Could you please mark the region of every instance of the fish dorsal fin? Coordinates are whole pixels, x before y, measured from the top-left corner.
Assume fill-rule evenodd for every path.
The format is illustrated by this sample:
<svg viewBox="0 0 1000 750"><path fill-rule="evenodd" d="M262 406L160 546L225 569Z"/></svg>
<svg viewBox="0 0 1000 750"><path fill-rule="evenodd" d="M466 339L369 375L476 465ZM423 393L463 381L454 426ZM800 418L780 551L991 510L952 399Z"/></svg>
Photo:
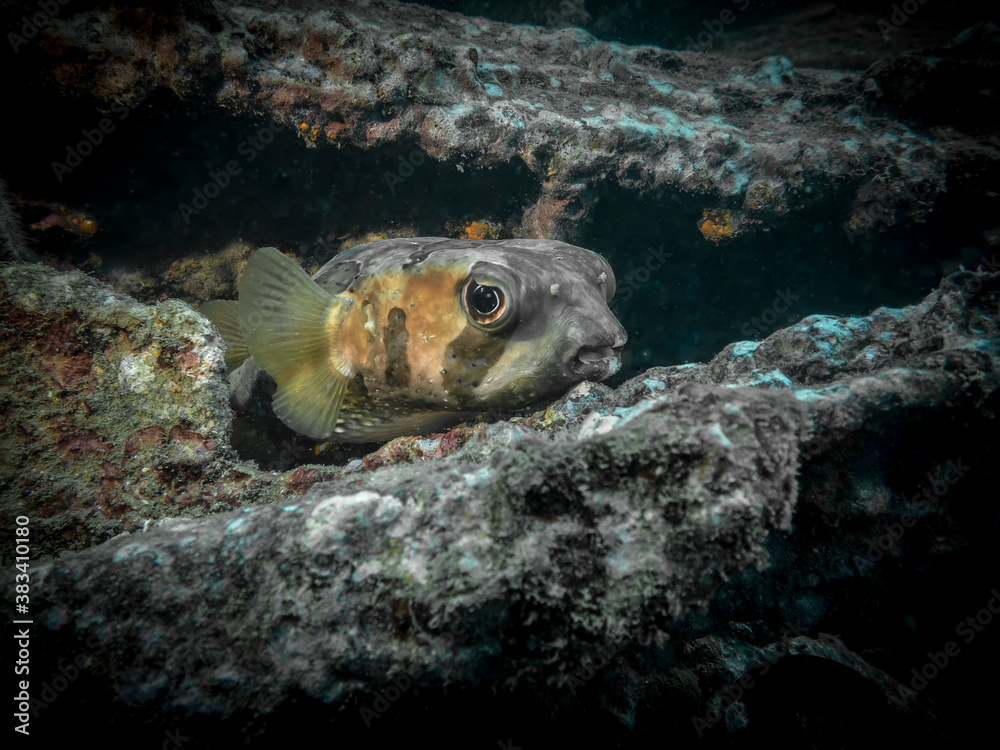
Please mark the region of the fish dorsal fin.
<svg viewBox="0 0 1000 750"><path fill-rule="evenodd" d="M271 403L276 415L295 432L317 439L328 437L334 430L347 386L354 373L353 365L343 360L340 325L352 299L331 296L317 284L292 260L273 247L259 249L247 264L240 283L239 296L239 316L241 329L253 360L279 384Z"/></svg>
<svg viewBox="0 0 1000 750"><path fill-rule="evenodd" d="M245 359L250 355L240 327L239 316L239 305L238 301L222 300L213 300L203 303L197 310L210 320L219 330L226 344L225 361L227 368L231 371L240 366Z"/></svg>

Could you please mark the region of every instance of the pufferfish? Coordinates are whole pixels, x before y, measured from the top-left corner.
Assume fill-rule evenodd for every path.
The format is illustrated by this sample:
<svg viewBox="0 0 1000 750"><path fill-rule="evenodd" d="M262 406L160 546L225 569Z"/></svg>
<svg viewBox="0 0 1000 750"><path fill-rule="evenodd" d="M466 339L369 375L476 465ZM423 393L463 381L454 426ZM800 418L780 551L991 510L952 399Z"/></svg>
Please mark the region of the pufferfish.
<svg viewBox="0 0 1000 750"><path fill-rule="evenodd" d="M337 255L310 278L298 264L274 248L260 248L248 262L239 285L238 301L208 301L199 308L218 328L226 341L232 401L244 406L261 369L278 384L271 401L274 414L291 429L310 438L347 442L370 442L443 429L489 410L513 410L555 398L583 380L600 381L619 371L626 332L608 307L615 293L615 276L608 262L593 251L547 239L467 240L426 237L377 240Z"/></svg>

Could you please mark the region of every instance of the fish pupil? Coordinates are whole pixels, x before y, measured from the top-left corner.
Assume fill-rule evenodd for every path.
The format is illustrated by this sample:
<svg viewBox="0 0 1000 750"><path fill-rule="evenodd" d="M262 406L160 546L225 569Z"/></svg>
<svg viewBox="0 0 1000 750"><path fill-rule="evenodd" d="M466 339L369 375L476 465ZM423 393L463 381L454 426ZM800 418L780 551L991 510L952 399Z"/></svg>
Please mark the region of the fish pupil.
<svg viewBox="0 0 1000 750"><path fill-rule="evenodd" d="M478 285L472 294L471 301L477 312L483 315L489 315L496 311L500 305L500 298L497 288L489 286Z"/></svg>

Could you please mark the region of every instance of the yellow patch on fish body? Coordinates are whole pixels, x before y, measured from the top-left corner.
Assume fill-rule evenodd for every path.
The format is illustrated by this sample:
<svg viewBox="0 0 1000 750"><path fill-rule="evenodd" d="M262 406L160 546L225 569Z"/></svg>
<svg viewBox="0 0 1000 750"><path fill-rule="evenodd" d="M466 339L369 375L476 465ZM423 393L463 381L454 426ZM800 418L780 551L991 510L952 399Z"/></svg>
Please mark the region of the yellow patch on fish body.
<svg viewBox="0 0 1000 750"><path fill-rule="evenodd" d="M338 255L310 279L295 263L271 247L260 250L249 262L240 285L240 302L209 302L201 308L221 329L234 358L251 355L230 377L235 402L243 403L260 367L278 383L272 404L276 415L293 429L311 437L363 443L448 426L484 410L521 408L558 395L583 379L602 380L618 370L626 334L607 306L615 292L613 271L603 258L590 251L553 240L453 240L438 238L377 240Z"/></svg>

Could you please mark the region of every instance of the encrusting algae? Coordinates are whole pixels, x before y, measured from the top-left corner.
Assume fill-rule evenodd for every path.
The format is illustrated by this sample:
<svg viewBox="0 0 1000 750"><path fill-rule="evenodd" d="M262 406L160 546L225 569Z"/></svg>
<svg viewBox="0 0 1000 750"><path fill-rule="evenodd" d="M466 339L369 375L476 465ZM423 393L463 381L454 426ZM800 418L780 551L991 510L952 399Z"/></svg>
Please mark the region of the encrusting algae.
<svg viewBox="0 0 1000 750"><path fill-rule="evenodd" d="M732 212L723 209L711 210L705 209L699 227L704 238L716 243L718 243L731 239L736 231L736 224Z"/></svg>

